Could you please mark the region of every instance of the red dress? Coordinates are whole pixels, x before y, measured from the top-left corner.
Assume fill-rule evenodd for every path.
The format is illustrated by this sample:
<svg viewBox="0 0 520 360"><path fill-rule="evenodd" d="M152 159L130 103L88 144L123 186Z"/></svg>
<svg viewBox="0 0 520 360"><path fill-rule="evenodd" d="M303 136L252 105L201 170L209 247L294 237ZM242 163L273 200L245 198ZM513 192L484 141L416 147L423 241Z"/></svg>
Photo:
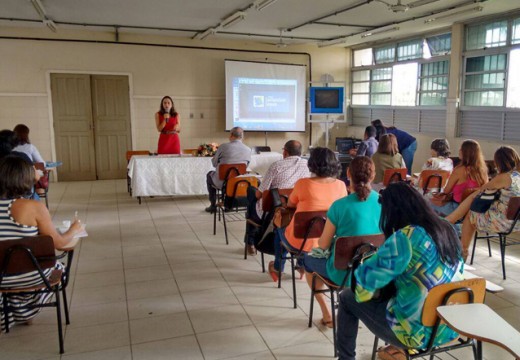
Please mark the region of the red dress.
<svg viewBox="0 0 520 360"><path fill-rule="evenodd" d="M179 138L178 133L167 134L166 132L173 131L175 126L178 124L178 116L170 117L168 122L163 129L160 134L158 144L158 154L180 154L180 142ZM158 113L160 123L165 119L162 113Z"/></svg>

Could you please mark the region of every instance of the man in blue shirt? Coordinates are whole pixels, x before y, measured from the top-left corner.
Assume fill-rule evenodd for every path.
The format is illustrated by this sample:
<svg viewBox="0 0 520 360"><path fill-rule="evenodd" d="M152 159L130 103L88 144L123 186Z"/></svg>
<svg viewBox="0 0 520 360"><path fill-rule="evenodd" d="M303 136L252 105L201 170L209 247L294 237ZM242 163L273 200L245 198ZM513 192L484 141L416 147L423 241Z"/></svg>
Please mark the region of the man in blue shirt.
<svg viewBox="0 0 520 360"><path fill-rule="evenodd" d="M371 157L377 150L379 144L375 137L376 135L376 128L373 126L367 126L364 135L364 139L357 149L352 149L349 151L350 155L355 156L364 156Z"/></svg>

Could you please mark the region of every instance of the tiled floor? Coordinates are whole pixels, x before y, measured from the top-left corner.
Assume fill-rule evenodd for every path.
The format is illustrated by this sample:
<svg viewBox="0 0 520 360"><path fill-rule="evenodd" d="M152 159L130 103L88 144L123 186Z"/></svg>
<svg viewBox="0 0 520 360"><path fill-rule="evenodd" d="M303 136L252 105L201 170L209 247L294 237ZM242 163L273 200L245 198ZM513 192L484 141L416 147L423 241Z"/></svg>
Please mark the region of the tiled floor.
<svg viewBox="0 0 520 360"><path fill-rule="evenodd" d="M125 180L112 181L51 183L50 204L55 223L71 218L77 209L90 235L80 243L73 268L74 276L69 288L71 324L65 328L65 353L61 358L65 360L106 359L319 359L332 358L332 330L321 327L307 327L310 292L304 281L298 281L298 309L293 309L290 281L284 279L282 289L278 289L267 274L262 274L258 256L243 260L243 222L230 224L230 244L226 246L222 226L218 225L216 237L212 233L212 217L203 211L207 203L205 197L145 199L141 205L127 195ZM59 359L54 309L45 309L30 326L17 326L8 334L0 334L0 359ZM499 257L487 258L484 247L477 249L476 272L506 287L500 295L488 295L486 302L520 330L520 246L508 249L508 281L501 281ZM358 340L358 359L370 359L373 336L362 327ZM484 354L487 360L512 359L506 352L491 345L484 345ZM467 349L453 354L459 359L472 359L471 351ZM442 359L454 358L443 354ZM317 310L315 320L321 319Z"/></svg>

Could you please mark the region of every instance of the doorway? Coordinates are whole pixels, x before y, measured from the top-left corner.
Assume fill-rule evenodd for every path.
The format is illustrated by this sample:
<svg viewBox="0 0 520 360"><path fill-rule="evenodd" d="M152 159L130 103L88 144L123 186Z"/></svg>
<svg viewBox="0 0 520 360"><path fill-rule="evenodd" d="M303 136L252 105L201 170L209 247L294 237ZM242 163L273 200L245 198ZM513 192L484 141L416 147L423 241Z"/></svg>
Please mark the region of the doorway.
<svg viewBox="0 0 520 360"><path fill-rule="evenodd" d="M59 179L64 181L87 180L121 179L126 177L126 151L131 148L131 133L129 95L129 83L128 76L76 74L61 74L51 74L51 86L54 127L57 159L64 164L58 168Z"/></svg>

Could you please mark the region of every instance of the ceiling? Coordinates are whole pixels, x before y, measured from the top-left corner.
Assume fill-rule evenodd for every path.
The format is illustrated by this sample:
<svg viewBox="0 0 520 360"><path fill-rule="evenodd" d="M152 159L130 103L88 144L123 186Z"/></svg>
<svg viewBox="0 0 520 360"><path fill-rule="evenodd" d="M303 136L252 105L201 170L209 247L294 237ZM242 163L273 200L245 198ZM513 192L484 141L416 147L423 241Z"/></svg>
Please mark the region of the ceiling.
<svg viewBox="0 0 520 360"><path fill-rule="evenodd" d="M303 0L97 0L0 0L0 26L25 26L41 27L43 37L46 32L77 28L124 33L157 34L190 38L202 45L213 39L236 39L273 44L283 48L286 44L315 44L319 46L351 46L372 41L385 41L390 38L404 37L419 33L439 31L456 22L500 13L520 10L520 2L516 0Z"/></svg>

